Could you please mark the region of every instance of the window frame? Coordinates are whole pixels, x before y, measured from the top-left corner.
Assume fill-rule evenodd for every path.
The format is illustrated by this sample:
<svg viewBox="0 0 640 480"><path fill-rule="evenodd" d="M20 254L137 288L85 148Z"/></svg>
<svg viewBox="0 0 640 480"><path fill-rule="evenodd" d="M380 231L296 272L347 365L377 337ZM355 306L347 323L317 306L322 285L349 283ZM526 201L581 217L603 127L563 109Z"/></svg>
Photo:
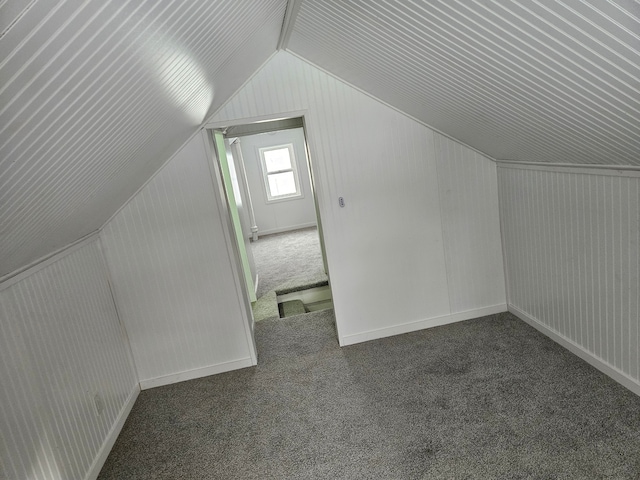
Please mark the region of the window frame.
<svg viewBox="0 0 640 480"><path fill-rule="evenodd" d="M262 174L266 203L273 203L295 199L303 198L304 196L299 176L293 143L288 143L258 148L258 153ZM296 189L296 193L274 196L271 195L271 190L269 184L269 175L282 174L280 173L292 172L294 177L294 181ZM264 153L269 151L285 149L288 149L291 168L269 172L267 168Z"/></svg>

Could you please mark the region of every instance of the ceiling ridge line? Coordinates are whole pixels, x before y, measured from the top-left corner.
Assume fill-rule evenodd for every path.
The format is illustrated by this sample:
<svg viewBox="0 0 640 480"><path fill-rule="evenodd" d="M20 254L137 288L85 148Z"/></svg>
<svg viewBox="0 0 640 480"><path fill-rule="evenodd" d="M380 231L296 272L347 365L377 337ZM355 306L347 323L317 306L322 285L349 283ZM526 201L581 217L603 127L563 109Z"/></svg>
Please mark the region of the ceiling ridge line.
<svg viewBox="0 0 640 480"><path fill-rule="evenodd" d="M294 29L298 13L299 13L302 2L302 0L287 0L287 3L280 34L277 45L277 50L286 50L292 33Z"/></svg>

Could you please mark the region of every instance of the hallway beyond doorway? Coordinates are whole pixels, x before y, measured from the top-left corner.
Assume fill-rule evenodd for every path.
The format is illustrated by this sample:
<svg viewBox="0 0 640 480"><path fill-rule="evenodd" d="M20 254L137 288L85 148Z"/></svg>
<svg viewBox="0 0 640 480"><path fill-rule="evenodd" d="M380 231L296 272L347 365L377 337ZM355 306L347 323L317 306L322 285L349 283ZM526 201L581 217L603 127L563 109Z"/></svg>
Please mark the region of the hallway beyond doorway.
<svg viewBox="0 0 640 480"><path fill-rule="evenodd" d="M322 280L326 281L327 277L324 271L322 256L317 227L311 227L303 229L264 236L251 244L258 276L258 284L256 295L258 299L267 293L294 279L309 280L312 284Z"/></svg>

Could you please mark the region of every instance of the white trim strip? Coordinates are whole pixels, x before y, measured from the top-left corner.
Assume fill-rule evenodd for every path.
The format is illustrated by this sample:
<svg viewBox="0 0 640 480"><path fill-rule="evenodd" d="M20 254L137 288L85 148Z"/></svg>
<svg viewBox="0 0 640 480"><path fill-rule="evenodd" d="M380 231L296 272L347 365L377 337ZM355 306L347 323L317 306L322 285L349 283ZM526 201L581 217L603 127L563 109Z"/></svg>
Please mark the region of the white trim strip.
<svg viewBox="0 0 640 480"><path fill-rule="evenodd" d="M603 360L568 338L562 335L513 305L509 305L508 310L522 320L536 329L540 332L567 349L597 369L634 393L640 396L640 383L620 370L612 366Z"/></svg>
<svg viewBox="0 0 640 480"><path fill-rule="evenodd" d="M0 292L40 270L54 263L99 238L99 229L74 242L43 257L15 271L0 277Z"/></svg>
<svg viewBox="0 0 640 480"><path fill-rule="evenodd" d="M142 390L148 389L180 382L203 377L249 367L254 365L251 358L249 357L243 359L231 361L209 366L194 369L177 373L140 381L140 386Z"/></svg>
<svg viewBox="0 0 640 480"><path fill-rule="evenodd" d="M204 129L223 129L229 127L258 123L273 121L284 120L296 118L304 118L308 111L306 110L295 110L297 111L280 112L276 112L268 114L251 117L228 119L229 120L208 121L203 126Z"/></svg>
<svg viewBox="0 0 640 480"><path fill-rule="evenodd" d="M289 40L294 28L296 19L302 2L301 0L288 0L279 39L277 46L277 50L286 50L288 46Z"/></svg>
<svg viewBox="0 0 640 480"><path fill-rule="evenodd" d="M137 384L121 409L116 421L112 426L97 455L91 465L85 477L85 480L96 480L116 441L136 401L141 390Z"/></svg>
<svg viewBox="0 0 640 480"><path fill-rule="evenodd" d="M341 346L345 346L406 333L429 328L440 326L499 313L507 312L507 304L499 304L497 305L455 313L438 317L411 322L349 335L342 336L339 340Z"/></svg>
<svg viewBox="0 0 640 480"><path fill-rule="evenodd" d="M494 160L499 168L510 169L532 170L563 173L579 173L592 175L615 176L640 177L640 167L632 166L624 166L581 164L527 162L499 160Z"/></svg>

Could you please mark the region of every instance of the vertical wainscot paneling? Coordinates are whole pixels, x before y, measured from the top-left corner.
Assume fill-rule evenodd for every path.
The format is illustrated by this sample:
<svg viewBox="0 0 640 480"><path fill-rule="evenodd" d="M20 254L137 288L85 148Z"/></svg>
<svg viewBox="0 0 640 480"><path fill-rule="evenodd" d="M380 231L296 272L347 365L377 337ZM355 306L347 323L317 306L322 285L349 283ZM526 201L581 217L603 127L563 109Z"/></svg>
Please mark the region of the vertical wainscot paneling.
<svg viewBox="0 0 640 480"><path fill-rule="evenodd" d="M123 321L126 325L142 389L252 365L252 361L245 330L248 326L242 315L221 219L218 202L202 137L196 134L160 171L103 229L102 234L106 255Z"/></svg>
<svg viewBox="0 0 640 480"><path fill-rule="evenodd" d="M485 307L499 307L506 309L504 273L501 246L496 163L464 146L437 133L435 139L442 222L450 299L452 314Z"/></svg>
<svg viewBox="0 0 640 480"><path fill-rule="evenodd" d="M517 167L499 167L500 204L509 292L508 297L510 309L630 388L640 394L639 297L639 254L640 178L633 171L623 175L618 172L595 174L586 172L550 171Z"/></svg>
<svg viewBox="0 0 640 480"><path fill-rule="evenodd" d="M0 478L12 479L47 480L83 479L96 477L135 399L139 389L125 334L119 322L109 286L106 267L96 238L88 243L62 254L59 259L16 280L0 285L0 414Z"/></svg>
<svg viewBox="0 0 640 480"><path fill-rule="evenodd" d="M304 112L312 163L324 233L340 344L344 345L446 323L463 317L452 317L449 302L433 131L287 52L280 52L210 120L210 125L240 122L244 119ZM345 207L339 208L338 197L344 197ZM495 277L489 281L502 282Z"/></svg>

